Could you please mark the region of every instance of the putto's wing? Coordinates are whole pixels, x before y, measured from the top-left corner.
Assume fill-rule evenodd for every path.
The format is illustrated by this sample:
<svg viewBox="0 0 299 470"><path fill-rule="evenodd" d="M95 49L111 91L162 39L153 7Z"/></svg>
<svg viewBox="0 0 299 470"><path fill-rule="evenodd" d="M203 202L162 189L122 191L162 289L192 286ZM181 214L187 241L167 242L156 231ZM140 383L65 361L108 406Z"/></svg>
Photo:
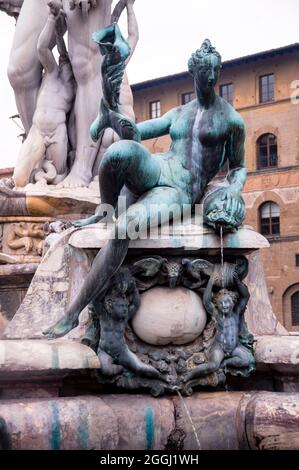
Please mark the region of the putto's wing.
<svg viewBox="0 0 299 470"><path fill-rule="evenodd" d="M209 276L213 273L214 265L208 261L201 259L191 260L187 259L183 259L182 264L187 268L187 272L191 275L197 279L200 279L201 275L201 273L203 273L208 276Z"/></svg>
<svg viewBox="0 0 299 470"><path fill-rule="evenodd" d="M132 272L138 274L140 274L147 277L151 277L156 276L159 272L162 266L165 261L165 259L157 256L156 258L152 257L153 258L147 258L136 261L133 265Z"/></svg>

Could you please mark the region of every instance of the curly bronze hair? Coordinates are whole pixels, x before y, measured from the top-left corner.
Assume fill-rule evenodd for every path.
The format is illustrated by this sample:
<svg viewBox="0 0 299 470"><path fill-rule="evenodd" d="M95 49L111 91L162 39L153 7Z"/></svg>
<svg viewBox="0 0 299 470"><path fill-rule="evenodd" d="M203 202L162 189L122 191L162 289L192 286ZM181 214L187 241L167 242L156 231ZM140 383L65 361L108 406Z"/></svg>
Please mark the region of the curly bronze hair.
<svg viewBox="0 0 299 470"><path fill-rule="evenodd" d="M220 296L227 295L228 295L231 297L234 304L235 305L237 301L239 296L237 292L231 291L227 289L223 288L218 291L218 292L213 294L213 298L212 300L215 305Z"/></svg>
<svg viewBox="0 0 299 470"><path fill-rule="evenodd" d="M221 60L222 62L221 56L214 46L213 48L210 40L209 39L205 39L200 48L200 49L196 50L196 52L192 54L188 62L188 70L191 75L194 75L194 73L202 63L205 58L209 55L215 55L217 58L219 62L219 66L221 66Z"/></svg>

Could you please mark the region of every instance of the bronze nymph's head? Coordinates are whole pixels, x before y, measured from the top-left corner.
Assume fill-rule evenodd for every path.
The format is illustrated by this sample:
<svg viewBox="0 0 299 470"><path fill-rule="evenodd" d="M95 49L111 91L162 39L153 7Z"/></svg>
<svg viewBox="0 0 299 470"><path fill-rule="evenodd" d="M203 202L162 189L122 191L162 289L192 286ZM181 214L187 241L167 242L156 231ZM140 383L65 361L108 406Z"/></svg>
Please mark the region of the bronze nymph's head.
<svg viewBox="0 0 299 470"><path fill-rule="evenodd" d="M219 73L221 66L221 57L217 50L213 47L209 39L206 39L203 43L200 49L199 49L194 53L191 56L188 62L188 68L189 72L194 78L197 84L201 89L206 90L214 88L218 79Z"/></svg>

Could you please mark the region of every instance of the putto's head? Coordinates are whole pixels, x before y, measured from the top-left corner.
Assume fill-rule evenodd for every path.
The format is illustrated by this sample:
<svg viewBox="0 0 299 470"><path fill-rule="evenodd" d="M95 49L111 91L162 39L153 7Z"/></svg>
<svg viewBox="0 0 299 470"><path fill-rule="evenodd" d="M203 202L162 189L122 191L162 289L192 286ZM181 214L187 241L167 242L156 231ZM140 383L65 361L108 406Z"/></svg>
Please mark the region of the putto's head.
<svg viewBox="0 0 299 470"><path fill-rule="evenodd" d="M122 321L128 318L128 311L129 305L128 301L124 295L119 294L117 297L107 295L104 300L104 306L107 312L116 320Z"/></svg>
<svg viewBox="0 0 299 470"><path fill-rule="evenodd" d="M194 78L198 86L203 89L206 90L210 89L214 87L218 79L219 73L221 66L221 56L212 45L209 39L206 39L203 43L200 49L199 49L194 53L191 56L188 62L188 68L189 72Z"/></svg>
<svg viewBox="0 0 299 470"><path fill-rule="evenodd" d="M218 311L225 315L228 315L232 311L234 306L236 303L238 297L237 293L230 291L226 289L221 289L218 293L213 295L213 301Z"/></svg>

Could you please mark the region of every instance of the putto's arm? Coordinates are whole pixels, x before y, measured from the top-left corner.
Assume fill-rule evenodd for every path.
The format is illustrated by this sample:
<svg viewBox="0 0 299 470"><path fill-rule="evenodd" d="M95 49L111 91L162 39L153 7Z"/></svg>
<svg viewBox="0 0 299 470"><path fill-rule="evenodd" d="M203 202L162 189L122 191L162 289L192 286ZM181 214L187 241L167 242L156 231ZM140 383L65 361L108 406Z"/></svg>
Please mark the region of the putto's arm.
<svg viewBox="0 0 299 470"><path fill-rule="evenodd" d="M146 140L158 137L169 134L170 128L175 111L176 110L171 110L161 117L160 118L152 119L136 124L141 136L141 140Z"/></svg>
<svg viewBox="0 0 299 470"><path fill-rule="evenodd" d="M128 31L128 36L127 41L131 49L130 54L126 61L126 65L127 65L131 58L134 52L139 39L139 31L137 19L133 7L135 0L126 0L127 13Z"/></svg>
<svg viewBox="0 0 299 470"><path fill-rule="evenodd" d="M59 69L58 67L52 51L50 47L55 31L56 22L59 16L62 9L62 2L59 0L53 0L48 3L50 9L47 21L39 37L37 47L39 60L47 73L51 73Z"/></svg>
<svg viewBox="0 0 299 470"><path fill-rule="evenodd" d="M234 277L235 285L239 295L239 298L237 303L235 307L235 312L239 315L243 314L245 310L247 304L250 297L249 291L246 285L240 281L237 275L234 275Z"/></svg>
<svg viewBox="0 0 299 470"><path fill-rule="evenodd" d="M204 291L203 299L203 303L207 311L211 316L213 319L217 320L218 313L216 308L212 300L212 295L213 295L212 291L214 282L214 275L212 274L210 278L207 286L205 290Z"/></svg>

